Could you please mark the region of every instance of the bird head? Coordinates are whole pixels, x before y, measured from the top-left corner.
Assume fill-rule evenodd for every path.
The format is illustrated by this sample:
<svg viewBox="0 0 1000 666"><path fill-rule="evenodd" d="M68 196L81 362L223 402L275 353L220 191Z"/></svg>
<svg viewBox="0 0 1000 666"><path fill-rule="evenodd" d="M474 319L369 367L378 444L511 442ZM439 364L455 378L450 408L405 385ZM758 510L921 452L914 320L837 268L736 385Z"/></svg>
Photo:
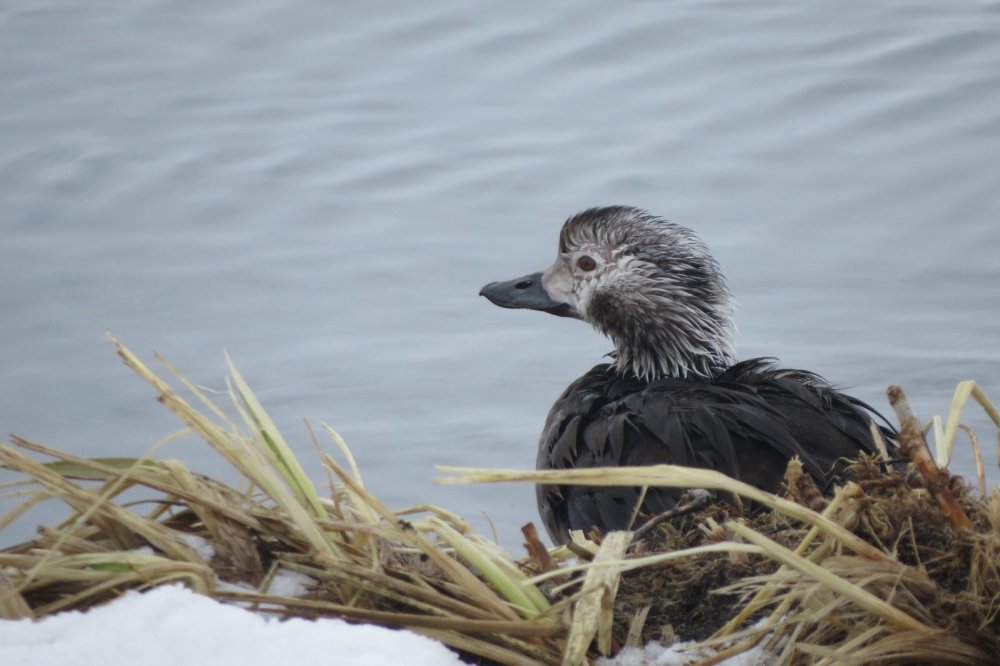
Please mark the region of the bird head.
<svg viewBox="0 0 1000 666"><path fill-rule="evenodd" d="M487 284L479 293L500 307L533 309L583 320L611 339L615 346L615 362L620 371L648 380L660 377L707 376L734 363L732 298L719 267L705 245L691 230L636 208L619 206L588 209L568 219L561 230L556 261L546 270L511 280Z"/></svg>

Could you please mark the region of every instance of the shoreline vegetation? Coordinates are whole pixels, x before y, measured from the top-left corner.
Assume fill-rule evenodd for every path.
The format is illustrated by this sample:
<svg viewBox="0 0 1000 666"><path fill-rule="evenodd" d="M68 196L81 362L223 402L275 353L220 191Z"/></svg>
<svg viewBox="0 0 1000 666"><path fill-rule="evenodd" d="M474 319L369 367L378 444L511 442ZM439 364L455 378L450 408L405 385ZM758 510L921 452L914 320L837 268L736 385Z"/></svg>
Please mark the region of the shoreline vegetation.
<svg viewBox="0 0 1000 666"><path fill-rule="evenodd" d="M962 407L973 398L1000 429L1000 414L974 382L960 383L946 421L934 418L928 427L937 448L932 457L923 429L898 388L890 388L890 401L899 416L902 463L864 457L851 464L846 483L826 498L793 460L787 472L785 496L774 496L710 470L665 466L552 472L440 468L443 483L530 482L681 487L725 491L738 498L734 505L710 501L707 492L689 491L690 502L638 531L613 533L595 540L578 533L570 545L547 550L529 525L524 528L527 555L517 560L450 511L426 504L395 512L368 491L347 445L329 425L309 432L330 488L320 492L231 361L227 383L231 406L225 411L163 358L157 357L180 388L173 388L116 339L111 338L121 359L155 389L159 401L237 470L241 481L229 486L193 471L177 459L83 458L18 437L0 445L0 464L21 477L2 491L24 499L0 520L0 531L41 501L62 501L71 515L59 524L38 526L35 539L0 550L0 619L40 618L64 610L82 610L113 600L125 592L178 582L216 599L283 616L332 617L409 629L443 642L477 664L579 664L649 641L697 640L688 648L693 663L714 664L751 649L763 649L779 664L880 663L993 664L1000 651L1000 490L987 491L978 437L959 422ZM975 448L979 471L978 488L948 473L946 466L961 429ZM312 580L304 595L278 594L271 582L291 572ZM320 439L332 442L337 458L321 451Z"/></svg>

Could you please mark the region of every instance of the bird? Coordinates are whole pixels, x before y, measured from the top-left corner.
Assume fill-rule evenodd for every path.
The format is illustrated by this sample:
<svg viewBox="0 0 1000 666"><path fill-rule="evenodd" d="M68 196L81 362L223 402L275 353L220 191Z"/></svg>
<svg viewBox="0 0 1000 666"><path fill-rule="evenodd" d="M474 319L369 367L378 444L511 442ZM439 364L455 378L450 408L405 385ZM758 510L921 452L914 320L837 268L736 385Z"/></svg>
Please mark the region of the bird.
<svg viewBox="0 0 1000 666"><path fill-rule="evenodd" d="M561 228L556 261L544 271L485 285L479 294L502 308L527 309L582 320L610 339L614 346L608 361L597 365L567 387L550 409L539 442L536 468L546 470L672 464L714 469L770 492L780 492L788 461L796 455L821 488L829 488L843 471L847 460L877 452L870 430L874 421L887 441L894 442L894 428L869 405L840 391L813 372L782 368L770 357L737 361L735 349L734 299L718 264L696 232L641 209L628 206L593 207L570 217ZM553 543L567 543L573 530L606 532L633 528L637 521L674 508L684 489L555 485L536 485L539 514Z"/></svg>

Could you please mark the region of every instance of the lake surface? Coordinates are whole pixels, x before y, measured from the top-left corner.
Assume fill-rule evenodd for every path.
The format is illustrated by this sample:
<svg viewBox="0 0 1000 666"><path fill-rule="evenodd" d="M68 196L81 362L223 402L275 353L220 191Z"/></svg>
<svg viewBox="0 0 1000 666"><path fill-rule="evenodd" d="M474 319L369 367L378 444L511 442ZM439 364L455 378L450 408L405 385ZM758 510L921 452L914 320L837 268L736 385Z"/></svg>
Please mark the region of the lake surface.
<svg viewBox="0 0 1000 666"><path fill-rule="evenodd" d="M537 517L530 486L435 486L435 464L530 468L546 411L564 386L598 361L611 345L579 322L496 308L476 296L481 284L543 268L553 260L561 221L586 206L623 203L640 206L696 229L711 245L739 300L740 356L777 355L786 366L811 368L885 411L884 387L901 383L921 417L946 412L956 381L974 377L997 402L1000 393L1000 3L866 2L435 2L336 3L274 0L196 2L14 0L0 6L0 429L86 455L139 455L180 426L120 363L103 336L110 330L148 360L157 349L203 386L222 390L227 350L308 466L324 480L301 419L330 422L349 442L370 487L395 508L429 501L459 511L488 531L487 514L506 545L519 544L518 526ZM159 452L224 478L226 465L190 437ZM995 470L995 432L977 407L966 410ZM971 448L962 440L954 469L972 471ZM35 524L26 520L4 538L26 538Z"/></svg>

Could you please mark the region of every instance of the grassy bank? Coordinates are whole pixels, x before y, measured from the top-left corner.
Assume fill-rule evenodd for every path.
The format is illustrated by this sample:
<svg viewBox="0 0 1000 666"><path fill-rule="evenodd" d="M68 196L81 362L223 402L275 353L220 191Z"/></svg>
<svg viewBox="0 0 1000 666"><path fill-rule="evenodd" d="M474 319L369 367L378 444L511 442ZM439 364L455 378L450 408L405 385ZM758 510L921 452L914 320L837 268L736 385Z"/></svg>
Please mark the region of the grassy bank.
<svg viewBox="0 0 1000 666"><path fill-rule="evenodd" d="M444 482L536 481L726 489L761 507L750 516L729 505L697 502L642 534L614 533L597 542L580 535L570 547L547 550L527 531L527 554L519 560L473 530L457 515L431 505L393 511L368 491L345 443L328 425L310 434L317 449L331 448L308 466L326 471L329 487L319 491L232 363L225 411L161 358L176 389L115 340L120 358L154 388L158 400L238 471L241 481L226 486L172 459L83 458L16 437L0 446L0 464L20 474L21 504L0 520L0 530L40 501L59 501L69 507L69 519L39 528L36 539L0 551L0 618L32 618L107 602L125 591L180 581L206 595L288 616L330 616L413 629L487 663L519 664L578 663L650 639L697 638L712 652L691 652L710 663L761 644L783 663L994 663L1000 647L1000 493L974 489L935 464L911 415L900 409L909 463L889 469L881 460L861 459L851 468L851 479L832 499L823 497L790 465L787 497L775 497L711 471L667 466L559 472L442 469ZM975 397L1000 427L1000 416L973 384L962 384L947 422L932 424L943 462L956 442L961 405ZM304 573L312 582L306 595L277 594L272 581L284 572Z"/></svg>

